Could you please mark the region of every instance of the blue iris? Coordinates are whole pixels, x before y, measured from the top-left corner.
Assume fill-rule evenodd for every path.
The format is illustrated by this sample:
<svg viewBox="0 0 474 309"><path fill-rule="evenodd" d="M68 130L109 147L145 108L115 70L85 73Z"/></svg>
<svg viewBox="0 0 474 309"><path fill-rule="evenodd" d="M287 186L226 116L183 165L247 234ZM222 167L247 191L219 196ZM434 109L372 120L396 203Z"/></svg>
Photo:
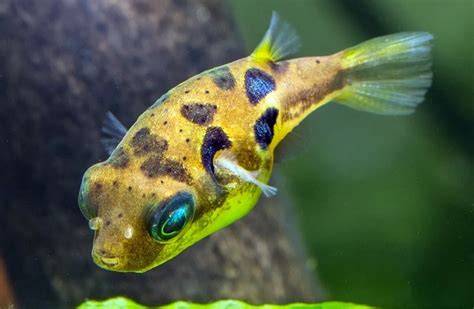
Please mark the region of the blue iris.
<svg viewBox="0 0 474 309"><path fill-rule="evenodd" d="M153 209L150 217L149 218L149 230L150 234L155 240L162 241L167 241L177 236L193 218L195 209L194 200L190 194L181 192L170 199L162 203L157 207Z"/></svg>
<svg viewBox="0 0 474 309"><path fill-rule="evenodd" d="M167 235L171 235L180 231L185 225L188 219L190 213L190 209L187 204L184 204L169 215L169 217L164 223L162 226L162 234Z"/></svg>

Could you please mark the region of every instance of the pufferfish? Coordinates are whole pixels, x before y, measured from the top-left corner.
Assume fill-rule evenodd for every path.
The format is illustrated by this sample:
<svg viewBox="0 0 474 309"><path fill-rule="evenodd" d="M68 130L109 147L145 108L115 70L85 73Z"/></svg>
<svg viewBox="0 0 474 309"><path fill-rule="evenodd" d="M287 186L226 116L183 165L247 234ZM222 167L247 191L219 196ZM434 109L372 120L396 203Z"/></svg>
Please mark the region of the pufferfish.
<svg viewBox="0 0 474 309"><path fill-rule="evenodd" d="M422 102L432 79L431 64L432 35L424 32L406 32L376 38L329 56L283 59L298 50L299 39L292 27L273 13L269 28L258 46L250 56L209 70L188 79L166 93L141 115L128 131L110 112L102 128L106 136L103 141L110 156L106 161L90 167L83 176L79 194L79 206L95 234L92 251L93 260L99 267L118 272L145 272L171 259L195 243L229 225L250 212L257 202L262 192L267 196L273 196L278 190L268 184L272 169L275 148L305 117L318 108L332 101L360 110L387 115L400 115L412 113L415 107Z"/></svg>

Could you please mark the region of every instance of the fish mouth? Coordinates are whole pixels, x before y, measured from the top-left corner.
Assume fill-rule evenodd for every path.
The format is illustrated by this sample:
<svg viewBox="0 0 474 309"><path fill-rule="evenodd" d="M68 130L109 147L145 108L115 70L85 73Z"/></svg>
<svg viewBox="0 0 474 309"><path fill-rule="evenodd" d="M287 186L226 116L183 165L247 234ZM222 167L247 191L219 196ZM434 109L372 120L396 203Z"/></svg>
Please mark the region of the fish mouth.
<svg viewBox="0 0 474 309"><path fill-rule="evenodd" d="M117 258L111 258L103 257L99 257L99 261L100 260L102 264L106 265L108 267L114 267L118 265L119 263L119 259Z"/></svg>
<svg viewBox="0 0 474 309"><path fill-rule="evenodd" d="M95 263L99 266L103 268L109 269L118 267L119 265L120 259L117 257L108 257L100 255L101 254L94 253L93 255L93 259Z"/></svg>

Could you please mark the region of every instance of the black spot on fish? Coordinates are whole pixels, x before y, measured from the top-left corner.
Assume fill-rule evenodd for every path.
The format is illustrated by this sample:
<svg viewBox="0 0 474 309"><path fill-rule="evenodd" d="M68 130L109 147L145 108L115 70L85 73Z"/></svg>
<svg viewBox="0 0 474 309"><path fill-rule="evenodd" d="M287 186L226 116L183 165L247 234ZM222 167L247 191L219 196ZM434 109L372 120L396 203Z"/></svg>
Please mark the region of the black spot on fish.
<svg viewBox="0 0 474 309"><path fill-rule="evenodd" d="M266 73L256 68L253 68L248 70L245 74L245 85L247 96L250 102L255 105L267 95L271 92L275 90L276 86L273 77Z"/></svg>
<svg viewBox="0 0 474 309"><path fill-rule="evenodd" d="M120 147L112 153L112 154L107 161L107 162L111 164L111 166L118 169L122 169L127 167L129 162L129 157L122 147Z"/></svg>
<svg viewBox="0 0 474 309"><path fill-rule="evenodd" d="M161 156L153 156L144 161L140 167L140 168L145 175L152 178L157 176L160 175L161 161Z"/></svg>
<svg viewBox="0 0 474 309"><path fill-rule="evenodd" d="M217 182L214 170L213 159L216 152L220 150L229 148L231 145L231 143L224 131L219 127L211 127L208 128L204 138L203 143L201 147L201 160L203 165L206 170L210 175L215 182Z"/></svg>
<svg viewBox="0 0 474 309"><path fill-rule="evenodd" d="M97 182L95 183L94 184L94 190L98 191L96 192L101 192L103 187L102 183L98 182Z"/></svg>
<svg viewBox="0 0 474 309"><path fill-rule="evenodd" d="M267 149L273 138L274 134L274 126L276 122L278 115L278 109L272 107L265 110L265 111L262 115L257 121L254 127L254 132L256 141L262 149Z"/></svg>
<svg viewBox="0 0 474 309"><path fill-rule="evenodd" d="M181 109L181 114L187 119L195 124L204 125L211 123L213 119L214 115L218 108L214 105L208 104L194 103L196 104L183 105Z"/></svg>
<svg viewBox="0 0 474 309"><path fill-rule="evenodd" d="M189 184L191 184L192 180L191 177L181 163L177 161L167 159L162 162L163 169L166 174L176 180L182 182Z"/></svg>
<svg viewBox="0 0 474 309"><path fill-rule="evenodd" d="M213 80L216 86L223 90L230 90L234 88L235 84L235 79L229 68L226 66L215 69L215 70L211 71L211 72Z"/></svg>
<svg viewBox="0 0 474 309"><path fill-rule="evenodd" d="M140 168L145 175L151 178L153 178L166 175L178 181L186 183L191 185L192 179L191 177L181 163L177 161L166 159L162 160L162 159L158 157L152 156L143 163Z"/></svg>
<svg viewBox="0 0 474 309"><path fill-rule="evenodd" d="M140 156L149 153L154 153L155 156L162 156L164 151L166 151L168 147L168 143L165 139L155 136L151 134L149 128L144 127L137 132L132 139L131 144L134 149L134 153Z"/></svg>

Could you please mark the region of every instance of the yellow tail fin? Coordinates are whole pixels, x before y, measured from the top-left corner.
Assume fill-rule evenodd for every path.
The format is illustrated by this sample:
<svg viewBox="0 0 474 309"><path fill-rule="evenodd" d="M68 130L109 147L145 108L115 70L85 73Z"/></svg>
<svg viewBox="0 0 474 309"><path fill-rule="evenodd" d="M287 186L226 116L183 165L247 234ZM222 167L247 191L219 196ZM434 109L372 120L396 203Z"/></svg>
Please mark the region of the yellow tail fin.
<svg viewBox="0 0 474 309"><path fill-rule="evenodd" d="M417 105L424 100L424 96L432 81L431 60L431 48L433 36L425 32L406 32L375 38L341 52L342 56L341 64L343 71L343 76L346 86L335 101L353 108L374 113L392 115L399 115L412 113Z"/></svg>

